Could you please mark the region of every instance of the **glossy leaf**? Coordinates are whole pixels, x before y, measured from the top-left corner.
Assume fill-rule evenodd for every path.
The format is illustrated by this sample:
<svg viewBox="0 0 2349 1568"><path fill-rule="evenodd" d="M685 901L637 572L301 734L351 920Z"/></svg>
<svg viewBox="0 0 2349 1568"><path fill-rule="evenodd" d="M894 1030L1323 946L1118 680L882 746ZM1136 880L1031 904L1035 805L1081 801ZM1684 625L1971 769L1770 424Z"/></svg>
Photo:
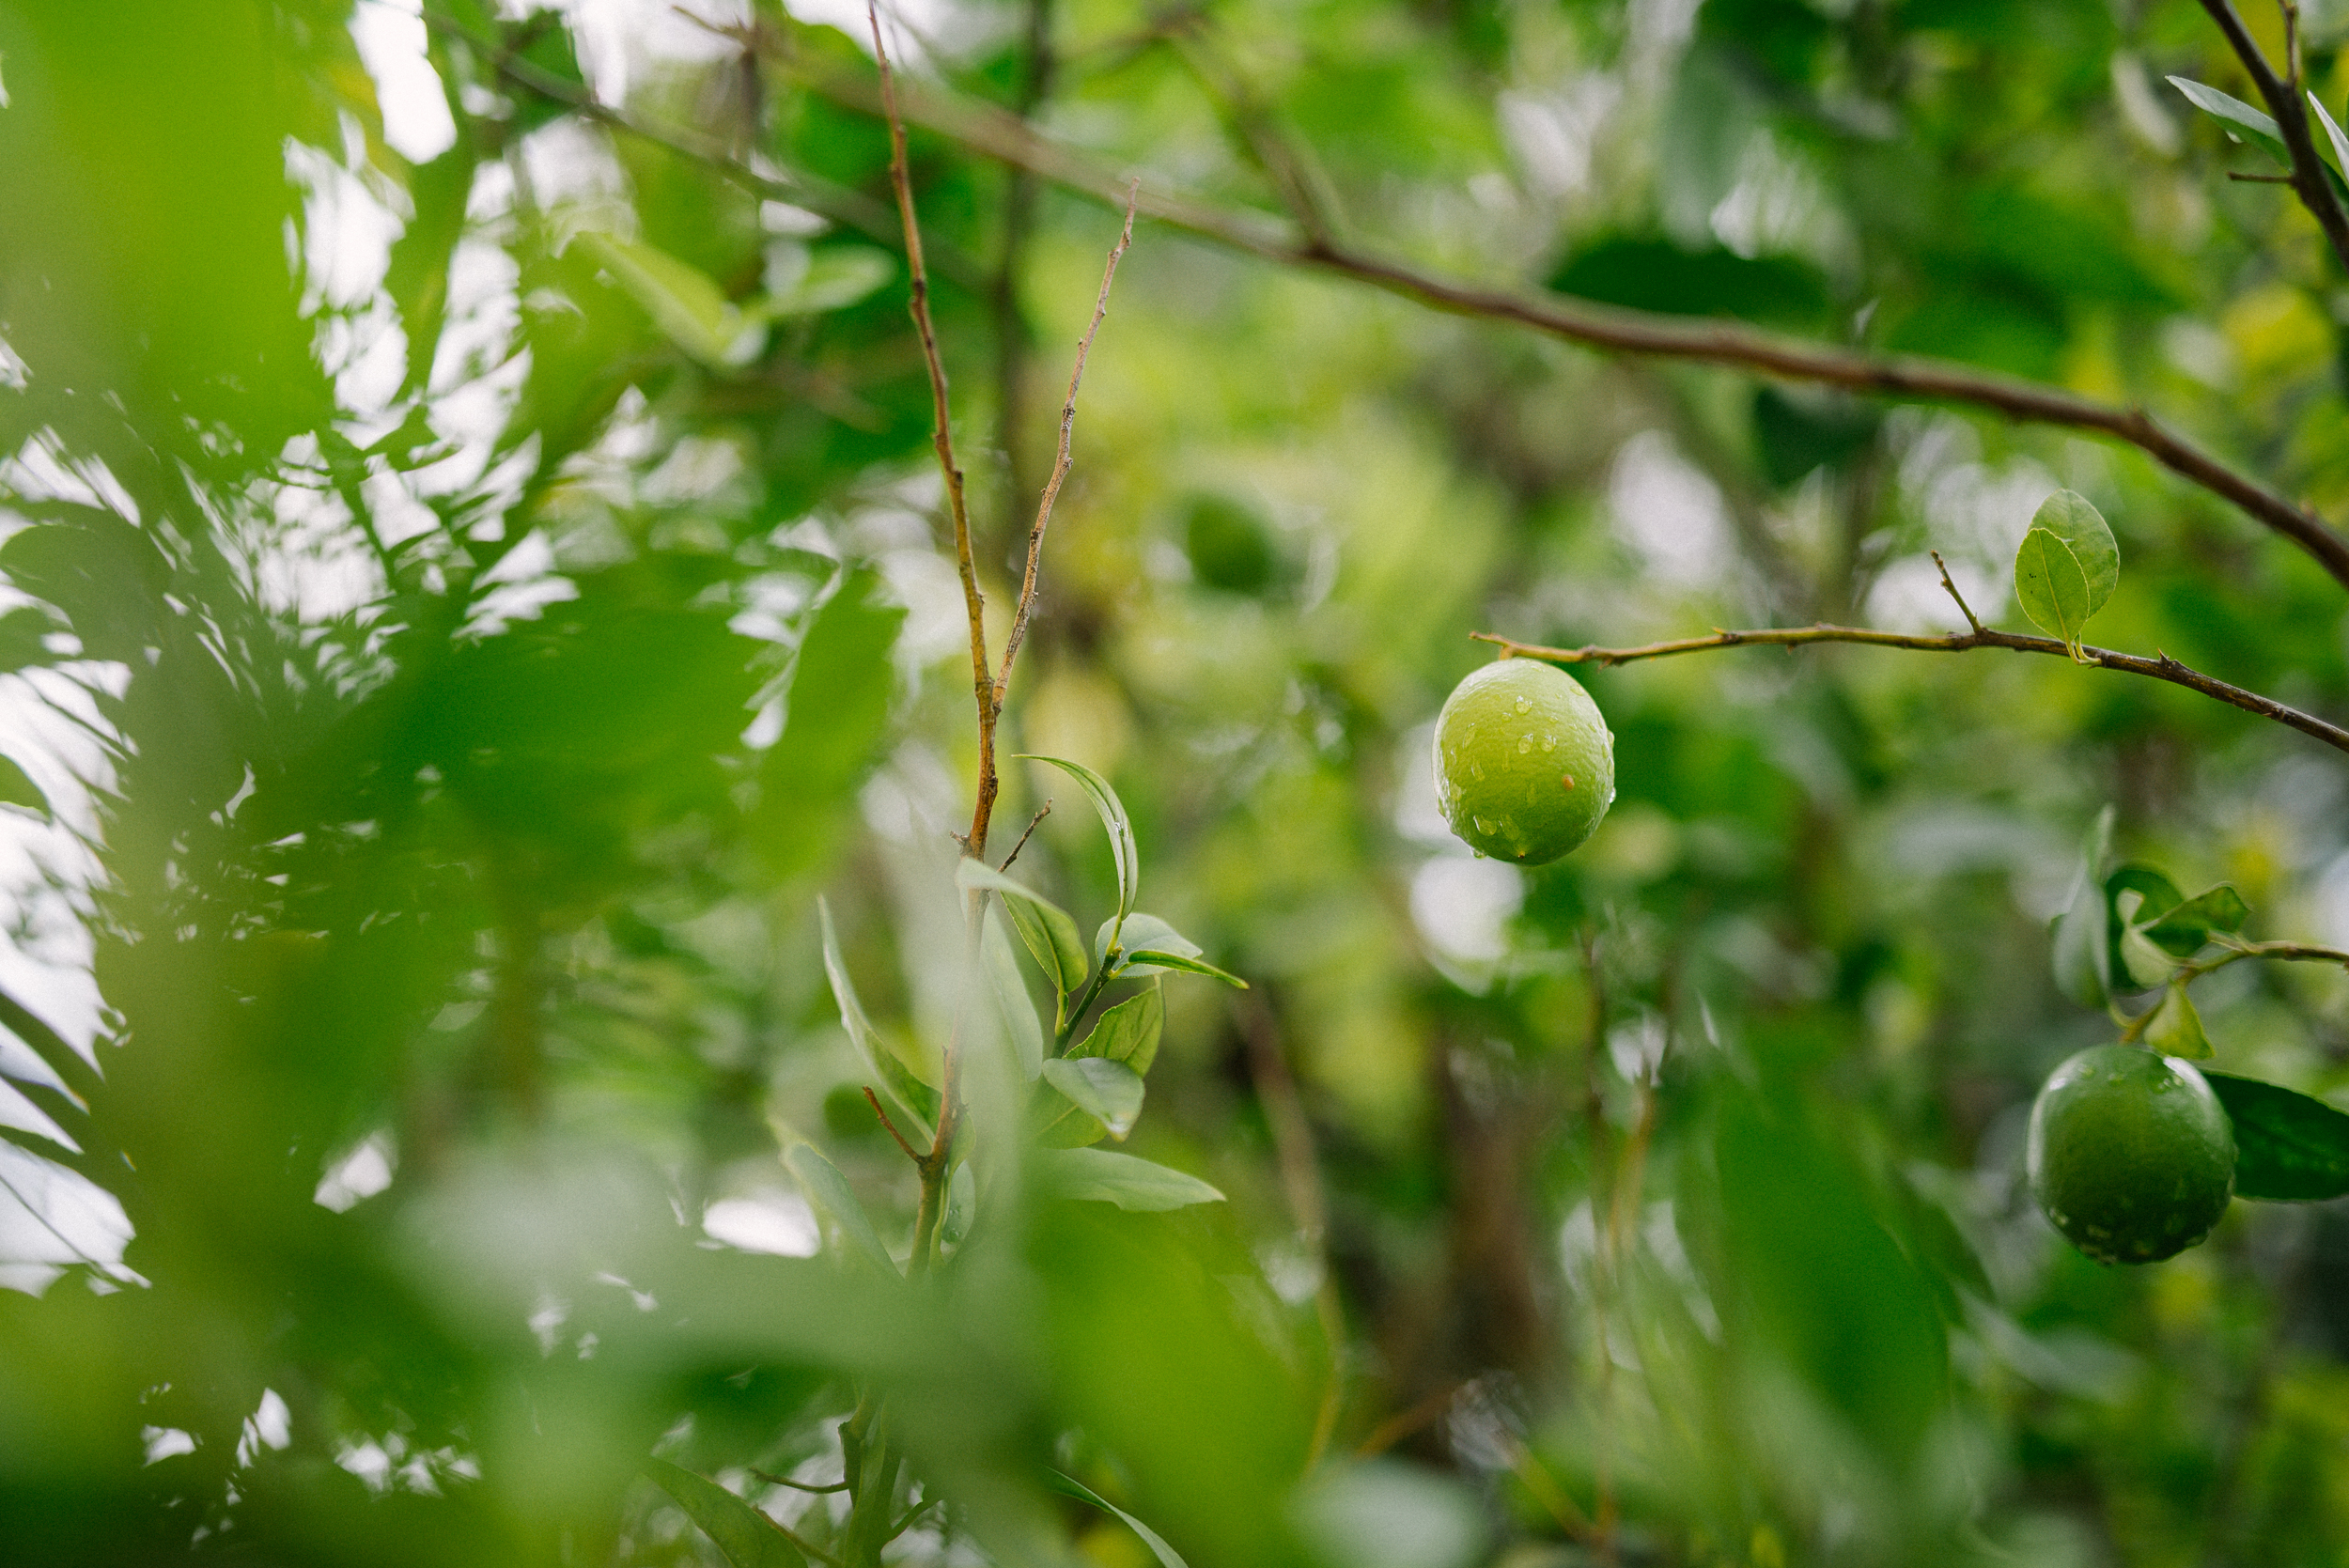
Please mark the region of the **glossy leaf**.
<svg viewBox="0 0 2349 1568"><path fill-rule="evenodd" d="M2203 1076L2231 1117L2236 1143L2235 1195L2248 1200L2319 1201L2349 1195L2349 1115L2321 1101L2271 1083L2204 1069Z"/></svg>
<svg viewBox="0 0 2349 1568"><path fill-rule="evenodd" d="M1192 973L1220 980L1237 988L1248 989L1248 983L1234 974L1194 957L1140 948L1130 953L1121 973L1128 975L1163 971Z"/></svg>
<svg viewBox="0 0 2349 1568"><path fill-rule="evenodd" d="M1067 1053L1072 1056L1095 1056L1124 1063L1139 1074L1146 1075L1155 1060L1164 1024L1163 1001L1158 985L1154 982L1149 987L1103 1013L1089 1034Z"/></svg>
<svg viewBox="0 0 2349 1568"><path fill-rule="evenodd" d="M1056 1470L1046 1471L1048 1483L1053 1489L1114 1515L1135 1532L1155 1555L1162 1568L1189 1568L1185 1560L1153 1529L1132 1514L1103 1498L1075 1480Z"/></svg>
<svg viewBox="0 0 2349 1568"><path fill-rule="evenodd" d="M2080 633L2091 613L2089 584L2081 565L2069 546L2051 531L2035 525L2027 535L2016 555L2015 577L2017 602L2031 621L2046 633L2062 641L2077 660Z"/></svg>
<svg viewBox="0 0 2349 1568"><path fill-rule="evenodd" d="M2168 910L2145 930L2146 937L2177 957L2186 957L2207 943L2212 932L2237 933L2248 920L2248 908L2233 887L2221 884Z"/></svg>
<svg viewBox="0 0 2349 1568"><path fill-rule="evenodd" d="M832 1220L861 1256L893 1276L898 1271L886 1247L842 1172L813 1144L802 1141L795 1143L784 1154L784 1163L799 1182L810 1203Z"/></svg>
<svg viewBox="0 0 2349 1568"><path fill-rule="evenodd" d="M2142 1033L2147 1045L2166 1055L2191 1061L2209 1059L2214 1053L2197 1011L2183 985L2170 984Z"/></svg>
<svg viewBox="0 0 2349 1568"><path fill-rule="evenodd" d="M2349 174L2349 139L2313 90L2306 94L2310 103L2326 134L2327 142L2334 156L2334 168Z"/></svg>
<svg viewBox="0 0 2349 1568"><path fill-rule="evenodd" d="M748 1501L704 1477L655 1457L645 1462L645 1474L675 1501L718 1546L732 1568L807 1568L805 1557L770 1518Z"/></svg>
<svg viewBox="0 0 2349 1568"><path fill-rule="evenodd" d="M1098 814L1109 835L1119 891L1118 920L1132 912L1139 880L1139 850L1129 818L1112 788L1096 771L1069 760L1020 753L1019 759L1043 762L1059 768L1077 781Z"/></svg>
<svg viewBox="0 0 2349 1568"><path fill-rule="evenodd" d="M2086 616L2094 616L2110 598L2119 579L2119 550L2108 526L2094 505L2073 490L2062 489L2047 497L2033 517L2033 528L2048 530L2069 549L2083 575L2087 589Z"/></svg>
<svg viewBox="0 0 2349 1568"><path fill-rule="evenodd" d="M1199 1203L1225 1201L1222 1192L1190 1174L1128 1155L1088 1148L1047 1150L1036 1156L1041 1183L1057 1196L1072 1200L1108 1202L1130 1212L1159 1212Z"/></svg>
<svg viewBox="0 0 2349 1568"><path fill-rule="evenodd" d="M2166 79L2199 108L2219 121L2232 138L2257 146L2286 170L2291 168L2291 155L2275 119L2263 111L2201 83L2172 75ZM2337 196L2349 200L2349 184L2341 171L2319 162Z"/></svg>
<svg viewBox="0 0 2349 1568"><path fill-rule="evenodd" d="M845 967L827 901L817 899L825 969L844 1027L868 1066L896 1103L918 1122L927 1126L935 1122L939 1101L935 1088L918 1077L874 1028L863 1009Z"/></svg>
<svg viewBox="0 0 2349 1568"><path fill-rule="evenodd" d="M972 858L965 857L957 864L957 880L961 887L985 889L1000 893L1005 909L1032 956L1064 999L1082 986L1091 968L1075 921L1054 904L1007 876Z"/></svg>
<svg viewBox="0 0 2349 1568"><path fill-rule="evenodd" d="M1043 1063L1042 1078L1075 1106L1101 1124L1110 1137L1122 1141L1130 1131L1143 1108L1145 1087L1143 1078L1130 1067L1108 1058L1088 1056L1053 1059Z"/></svg>

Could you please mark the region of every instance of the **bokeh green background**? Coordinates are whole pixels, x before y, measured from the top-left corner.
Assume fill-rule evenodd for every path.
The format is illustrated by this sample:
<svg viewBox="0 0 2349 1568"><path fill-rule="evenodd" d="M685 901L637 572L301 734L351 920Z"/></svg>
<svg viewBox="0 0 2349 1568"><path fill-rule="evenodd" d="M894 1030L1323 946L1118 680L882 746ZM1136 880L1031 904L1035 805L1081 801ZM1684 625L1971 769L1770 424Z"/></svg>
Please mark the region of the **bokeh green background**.
<svg viewBox="0 0 2349 1568"><path fill-rule="evenodd" d="M1993 623L2016 627L2008 564L2034 506L2060 485L2093 499L2121 540L2122 586L2092 632L2339 717L2349 706L2341 590L2291 547L2125 450L1950 408L1897 406L1583 350L1141 223L1096 349L1003 741L1099 768L1134 815L1143 898L1251 989L1178 977L1135 1152L1211 1180L1230 1201L1158 1215L1035 1198L931 1293L861 1272L778 1162L785 1142L820 1143L902 1252L916 1184L871 1114L819 961L818 895L879 1028L916 1060L949 1035L960 936L951 871L975 767L966 645L885 164L853 11L590 3L566 13L427 0L432 24L381 0L0 0L0 557L10 886L8 1282L0 1296L0 1557L29 1563L716 1563L717 1548L638 1472L651 1453L723 1481L820 1542L834 1504L756 1478L831 1481L857 1389L882 1390L934 1513L892 1550L908 1562L1147 1562L1140 1536L1041 1484L1056 1467L1143 1518L1193 1564L2328 1563L2349 1560L2349 1220L2333 1205L2237 1205L2205 1247L2152 1269L2106 1271L2061 1246L2021 1187L2022 1119L2046 1069L2112 1027L2056 994L2046 939L2096 813L2186 888L2232 880L2263 937L2349 939L2349 799L2337 755L2189 693L2043 659L1753 649L1587 673L1618 739L1614 812L1577 856L1529 873L1470 857L1434 814L1428 725L1490 630L1543 643L1628 643L1770 621L1950 627L1929 549ZM2250 92L2199 7L2075 0L1296 0L938 2L893 23L913 79L1014 115L1151 189L1269 215L1301 202L1350 242L1437 275L1949 357L2147 407L2330 516L2349 502L2339 272L2305 214L2162 77ZM919 130L912 157L996 645L1115 212ZM2221 1067L2322 1094L2349 1091L2349 984L2240 965L2200 989ZM996 850L1052 799L1017 869L1092 927L1115 898L1101 830L1063 778L1009 763ZM2302 13L2310 85L2340 106L2349 14Z"/></svg>

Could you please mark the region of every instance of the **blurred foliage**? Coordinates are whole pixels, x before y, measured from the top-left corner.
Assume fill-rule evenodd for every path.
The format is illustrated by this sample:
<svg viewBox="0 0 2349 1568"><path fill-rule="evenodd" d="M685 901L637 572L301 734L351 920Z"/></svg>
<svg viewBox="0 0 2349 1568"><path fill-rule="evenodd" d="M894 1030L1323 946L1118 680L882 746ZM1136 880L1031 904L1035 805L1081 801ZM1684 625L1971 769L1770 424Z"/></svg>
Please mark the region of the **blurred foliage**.
<svg viewBox="0 0 2349 1568"><path fill-rule="evenodd" d="M2349 712L2349 618L2315 564L2127 450L1979 416L1594 355L1141 225L1093 361L1002 749L1074 760L1112 784L1142 850L1135 893L1069 774L1007 761L994 857L1050 802L1010 873L1085 932L1135 897L1251 989L1172 970L1107 988L1164 1023L1054 1077L1107 1114L1148 1095L1129 1142L1025 1159L1009 1079L942 1219L949 1265L901 1280L919 1183L861 1090L929 1103L947 1040L1052 1004L1006 939L969 1012L955 863L974 770L968 653L879 121L810 88L811 62L869 77L863 40L781 8L333 0L0 0L0 815L10 900L0 1002L0 1537L10 1563L707 1563L871 1557L833 1484L857 1443L903 1462L894 1561L1140 1564L1241 1565L2335 1562L2349 1557L2349 1215L2337 1203L2237 1205L2205 1247L2146 1270L2103 1270L2061 1245L2022 1186L2023 1121L2039 1079L2111 1026L2058 989L2046 923L2071 902L2079 834L2112 801L2122 858L2243 893L2255 936L2349 940L2349 791L2313 742L2181 691L2043 660L1749 650L1586 673L1618 738L1619 800L1583 851L1531 873L1470 857L1435 813L1427 726L1486 630L1609 644L1826 617L1913 630L1954 625L1927 551L1993 624L2016 626L2010 564L2036 506L2061 486L2095 502L2128 564L2096 633L2338 718ZM2309 217L2164 76L2253 95L2199 6L1992 0L1299 0L1295 4L953 3L908 8L909 71L1227 209L1307 204L1332 229L1437 274L1963 360L2148 409L2329 516L2349 507L2341 278ZM919 131L910 154L996 646L1114 214ZM2329 968L2243 964L2197 991L2219 1067L2349 1105L2349 982ZM2308 84L2327 105L2349 94L2340 17L2301 16ZM1104 1120L1038 1086L1034 1112L1104 1138ZM1142 1189L1114 1153L1213 1183Z"/></svg>

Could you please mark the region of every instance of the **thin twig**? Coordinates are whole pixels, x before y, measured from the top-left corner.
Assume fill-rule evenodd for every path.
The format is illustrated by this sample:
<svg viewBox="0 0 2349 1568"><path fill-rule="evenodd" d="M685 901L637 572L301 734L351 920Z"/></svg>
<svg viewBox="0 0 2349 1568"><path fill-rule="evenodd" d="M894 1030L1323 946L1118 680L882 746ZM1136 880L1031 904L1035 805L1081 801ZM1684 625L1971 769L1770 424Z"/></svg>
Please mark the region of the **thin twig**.
<svg viewBox="0 0 2349 1568"><path fill-rule="evenodd" d="M992 702L1000 714L1017 654L1023 643L1036 595L1041 553L1052 509L1073 462L1071 442L1077 398L1090 350L1108 309L1110 294L1118 264L1130 243L1141 182L1137 178L1129 187L1122 233L1110 252L1090 324L1079 345L1060 423L1058 450L1054 469L1043 491L1036 518L1030 535L1021 588L1013 623L1006 639L1002 666L992 687Z"/></svg>
<svg viewBox="0 0 2349 1568"><path fill-rule="evenodd" d="M2280 0L2280 9L2283 21L2287 69L2287 85L2296 98L2303 77L2301 49L2298 28L2299 8L2295 0Z"/></svg>
<svg viewBox="0 0 2349 1568"><path fill-rule="evenodd" d="M1052 808L1052 800L1048 799L1041 808L1035 812L1030 822L1012 850L997 869L1001 872L1007 872L1037 827Z"/></svg>
<svg viewBox="0 0 2349 1568"><path fill-rule="evenodd" d="M1983 633L1987 629L1965 599L1952 579L1946 564L1937 549L1929 552L1939 573L1941 584L1954 601L1974 632Z"/></svg>
<svg viewBox="0 0 2349 1568"><path fill-rule="evenodd" d="M2183 986L2209 973L2241 960L2252 958L2338 963L2349 969L2349 952L2315 945L2287 941L2248 942L2220 938L2222 952L2211 958L2184 963L2163 983L2165 986ZM2124 1044L2139 1040L2159 1008L2158 1003L2127 1019L2120 1037Z"/></svg>
<svg viewBox="0 0 2349 1568"><path fill-rule="evenodd" d="M1525 644L1492 632L1471 632L1471 638L1500 645L1505 657L1530 657L1556 663L1592 662L1610 667L1641 660L1745 645L1795 645L1839 643L1958 654L1983 647L2072 658L2071 649L2056 639L2010 633L1980 627L1965 633L1937 636L1910 635L1867 629L1821 624L1804 628L1716 630L1708 636L1616 648L1591 645L1569 649ZM2269 698L2193 670L2162 652L2153 659L2083 644L2077 662L2157 679L2191 690L2251 713L2289 726L2339 750L2349 752L2349 730Z"/></svg>
<svg viewBox="0 0 2349 1568"><path fill-rule="evenodd" d="M1292 223L1174 194L1155 185L1138 201L1138 213L1267 261L1337 273L1447 313L1515 324L1602 351L1727 365L1782 380L1833 385L1871 395L1974 406L2024 422L2093 433L2134 446L2186 480L2221 498L2309 552L2339 582L2349 586L2349 542L2298 504L2175 434L2142 410L2103 404L2054 386L1922 356L1873 354L1741 326L1609 306L1556 294L1482 287L1425 272L1335 243L1316 243ZM1125 205L1131 176L1039 133L1017 117L924 84L909 84L901 101L913 121L981 156L1034 173L1077 194L1116 208ZM878 114L881 108L870 77L834 70L813 59L792 58L783 66L816 92L845 106Z"/></svg>
<svg viewBox="0 0 2349 1568"><path fill-rule="evenodd" d="M2291 185L2295 182L2292 176L2279 174L2229 171L2226 178L2230 180L2236 182Z"/></svg>
<svg viewBox="0 0 2349 1568"><path fill-rule="evenodd" d="M2279 80L2229 0L2201 0L2202 6L2226 39L2263 99L2286 147L2293 169L2292 184L2303 204L2317 221L2336 257L2344 268L2349 268L2349 218L2337 198L2312 138L2307 110L2298 91L2296 64L2291 66L2295 78L2292 84ZM2287 46L2296 48L2296 35L2287 8Z"/></svg>
<svg viewBox="0 0 2349 1568"><path fill-rule="evenodd" d="M928 303L929 285L910 182L904 121L898 107L895 76L890 62L878 12L878 0L867 0L868 20L875 47L881 100L892 148L890 174L899 210L910 273L910 309L918 333L932 395L935 453L946 488L959 575L967 612L979 730L979 775L971 830L965 843L969 854L983 857L997 786L993 737L1000 705L989 675L984 621L984 597L978 583L963 478L952 445L948 380Z"/></svg>
<svg viewBox="0 0 2349 1568"><path fill-rule="evenodd" d="M909 1158L918 1166L923 1165L923 1157L897 1130L871 1086L863 1086L863 1093L884 1128Z"/></svg>

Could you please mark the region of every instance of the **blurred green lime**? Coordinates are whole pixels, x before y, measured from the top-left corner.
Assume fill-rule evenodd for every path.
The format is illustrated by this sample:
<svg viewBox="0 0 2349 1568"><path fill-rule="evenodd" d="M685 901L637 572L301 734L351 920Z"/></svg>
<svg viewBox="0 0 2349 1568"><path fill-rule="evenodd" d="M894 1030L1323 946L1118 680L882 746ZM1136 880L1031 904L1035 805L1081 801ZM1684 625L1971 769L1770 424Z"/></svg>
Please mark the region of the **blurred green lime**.
<svg viewBox="0 0 2349 1568"><path fill-rule="evenodd" d="M1595 702L1574 678L1556 666L1528 659L1507 659L1475 670L1456 686L1439 715L1435 737L1435 771L1439 801L1452 831L1483 854L1520 863L1541 863L1560 858L1589 839L1614 799L1613 737Z"/></svg>
<svg viewBox="0 0 2349 1568"><path fill-rule="evenodd" d="M2028 1171L2033 1194L2051 1222L2081 1251L2099 1262L2139 1264L2163 1260L2204 1240L2232 1198L2236 1151L2229 1117L2201 1074L2187 1063L2132 1046L2108 1045L2076 1053L2052 1073L2034 1103L2029 1130Z"/></svg>

